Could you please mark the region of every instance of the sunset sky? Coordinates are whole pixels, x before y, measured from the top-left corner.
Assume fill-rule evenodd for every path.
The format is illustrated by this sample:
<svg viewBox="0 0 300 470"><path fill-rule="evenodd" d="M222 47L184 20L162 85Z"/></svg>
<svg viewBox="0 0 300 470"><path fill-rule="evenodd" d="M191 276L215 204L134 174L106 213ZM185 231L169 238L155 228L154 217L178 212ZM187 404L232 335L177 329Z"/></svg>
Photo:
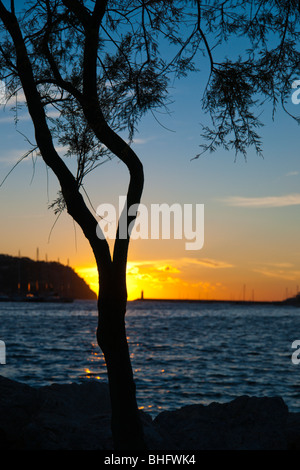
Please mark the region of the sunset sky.
<svg viewBox="0 0 300 470"><path fill-rule="evenodd" d="M142 289L147 298L232 299L279 300L295 294L300 283L300 250L299 246L300 224L299 212L300 186L299 128L296 122L280 110L273 121L270 107L266 106L260 110L265 127L260 131L263 139L264 158L258 157L251 148L247 159L222 150L192 160L199 151L201 124L206 124L209 118L201 111L201 100L206 76L199 73L175 83L171 91L174 102L170 107L171 114L159 113L146 116L140 125L133 147L143 162L145 174L145 188L142 202L148 207L153 203L204 204L204 245L201 250L189 251L185 249L186 240L132 240L130 247L128 269L128 292L130 300L139 297ZM36 160L29 157L17 166L0 188L1 245L0 252L5 254L27 256L35 259L38 247L40 260L59 261L64 264L69 263L97 292L97 277L93 255L87 241L67 213L62 214L55 224L56 216L48 206L57 197L58 185L54 176L48 171L39 156ZM15 163L31 147L21 133L33 140L32 125L24 107L18 111L18 124L14 125L14 113L10 110L15 101L0 109L0 176L1 182ZM118 204L119 197L126 194L128 174L123 164L115 158L99 168L87 177L85 188L95 208L104 203ZM291 102L289 108L295 114L300 114L300 106ZM72 163L69 158L66 163L72 168ZM59 148L62 156L65 149ZM18 99L22 103L22 93Z"/></svg>

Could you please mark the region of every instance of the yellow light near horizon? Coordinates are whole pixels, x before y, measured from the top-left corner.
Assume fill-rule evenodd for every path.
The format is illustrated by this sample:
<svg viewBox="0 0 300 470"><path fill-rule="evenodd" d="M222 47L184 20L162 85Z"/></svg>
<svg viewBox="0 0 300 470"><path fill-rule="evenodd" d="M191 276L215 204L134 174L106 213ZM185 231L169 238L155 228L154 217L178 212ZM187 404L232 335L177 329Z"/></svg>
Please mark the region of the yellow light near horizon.
<svg viewBox="0 0 300 470"><path fill-rule="evenodd" d="M127 267L127 283L128 301L141 298L141 293L144 292L144 298L197 298L199 287L185 281L180 276L180 270L170 264L166 264L164 260L159 261L150 261L128 262ZM95 266L89 267L80 267L76 268L76 272L83 278L94 292L98 295L98 272ZM206 295L210 297L212 291L216 288L209 283L211 282L201 283L202 295Z"/></svg>
<svg viewBox="0 0 300 470"><path fill-rule="evenodd" d="M133 300L137 299L141 297L141 292L143 289L143 282L138 276L138 271L134 263L129 262L127 265L127 284L128 300Z"/></svg>
<svg viewBox="0 0 300 470"><path fill-rule="evenodd" d="M75 268L76 273L85 280L86 283L88 284L92 291L93 291L98 295L99 288L98 277L98 272L96 266L91 266L93 267L81 267Z"/></svg>
<svg viewBox="0 0 300 470"><path fill-rule="evenodd" d="M127 282L128 300L134 300L140 297L143 289L142 285L142 281L136 276L135 267L134 263L129 262L127 266ZM82 277L92 290L98 295L99 289L98 276L98 272L95 266L89 267L79 267L75 269L75 270L80 277Z"/></svg>
<svg viewBox="0 0 300 470"><path fill-rule="evenodd" d="M242 275L232 268L216 268L212 265L202 267L202 265L192 260L188 264L187 259L179 260L148 260L130 261L127 265L127 282L128 300L140 299L143 290L145 299L153 298L164 299L168 298L170 299L235 300L241 300L245 294L245 288L241 282ZM262 286L260 281L259 285L254 283L254 277L251 281L252 285L247 290L245 299L253 298L255 289L255 300L277 300L274 293L269 285L266 287ZM81 276L95 293L98 294L98 274L96 266L82 266L75 269L79 276ZM268 286L269 290L267 296L265 292Z"/></svg>

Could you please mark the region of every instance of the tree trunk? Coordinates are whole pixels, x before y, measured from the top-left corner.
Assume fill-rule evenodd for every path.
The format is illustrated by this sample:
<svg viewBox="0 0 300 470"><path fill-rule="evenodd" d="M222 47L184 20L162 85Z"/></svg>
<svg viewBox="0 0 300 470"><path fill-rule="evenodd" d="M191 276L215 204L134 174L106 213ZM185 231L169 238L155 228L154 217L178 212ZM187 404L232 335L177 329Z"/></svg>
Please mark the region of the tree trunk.
<svg viewBox="0 0 300 470"><path fill-rule="evenodd" d="M105 357L108 373L112 413L112 431L115 450L146 450L143 432L136 401L135 388L125 328L125 318L127 297L126 284L126 268L129 240L117 237L112 261L110 255L109 246L106 240L98 238L96 232L97 220L87 207L79 190L78 182L59 155L54 146L51 132L48 125L44 108L38 89L31 62L17 18L13 12L8 11L0 0L0 16L14 43L16 58L16 67L26 98L28 108L35 130L35 137L44 161L53 171L59 181L68 212L82 229L93 250L97 264L101 289L98 302L99 316L97 339ZM93 16L88 16L81 2L64 1L77 17L85 29L86 36L83 69L83 81L84 95L71 84L63 80L48 48L46 51L54 77L60 87L64 88L80 101L87 120L101 142L105 145L126 164L130 173L130 180L127 197L128 206L139 203L143 188L143 166L128 144L121 139L105 122L98 100L96 67L98 46L98 32L107 2L96 1ZM129 225L136 216L132 216L128 220Z"/></svg>
<svg viewBox="0 0 300 470"><path fill-rule="evenodd" d="M144 450L147 448L144 440L143 429L138 410L135 391L136 389L134 381L125 327L126 299L118 299L116 293L114 297L106 298L99 298L98 303L99 319L97 333L97 341L105 357L108 375L112 414L111 421L111 426L114 445L114 450Z"/></svg>

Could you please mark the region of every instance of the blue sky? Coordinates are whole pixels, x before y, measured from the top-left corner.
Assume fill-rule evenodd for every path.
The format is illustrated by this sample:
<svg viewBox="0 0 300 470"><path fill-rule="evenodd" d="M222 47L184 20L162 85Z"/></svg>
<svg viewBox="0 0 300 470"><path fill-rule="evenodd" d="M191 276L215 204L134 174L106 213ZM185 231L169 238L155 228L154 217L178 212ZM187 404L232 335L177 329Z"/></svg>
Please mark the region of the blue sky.
<svg viewBox="0 0 300 470"><path fill-rule="evenodd" d="M257 156L251 148L246 159L222 150L191 160L199 151L201 127L208 119L201 110L201 101L206 74L197 73L175 83L171 93L175 103L170 106L170 114L156 114L162 125L150 114L142 120L133 145L144 165L145 177L144 203L201 203L205 205L205 242L202 251L186 252L183 240L136 240L131 244L129 258L131 263L149 270L149 266L165 262L175 270L165 290L167 296L178 294L178 285L182 282L182 295L201 296L205 289L205 295L238 299L246 283L248 295L255 292L255 297L261 299L282 298L287 294L295 294L300 279L299 218L300 190L299 186L300 170L298 143L299 127L294 120L279 109L273 122L270 108L265 105L261 119L265 125L261 130L263 141L264 158ZM56 217L47 206L55 199L58 188L55 178L38 157L34 168L31 158L20 163L0 188L1 245L0 252L15 255L20 251L23 256L35 258L38 247L41 259L57 260L82 269L93 266L94 262L91 251L79 228L75 227L68 214L62 214L48 239ZM88 176L85 186L95 207L104 202L117 204L119 195L125 195L128 182L127 170L116 158ZM17 160L28 150L29 146L24 137L16 132L13 116L8 107L0 109L0 180L4 178ZM32 139L32 126L25 110L20 111L17 129ZM300 106L291 102L288 109L300 115ZM168 289L176 278L176 291ZM152 285L151 296L155 295L155 289ZM206 282L207 289L201 285Z"/></svg>

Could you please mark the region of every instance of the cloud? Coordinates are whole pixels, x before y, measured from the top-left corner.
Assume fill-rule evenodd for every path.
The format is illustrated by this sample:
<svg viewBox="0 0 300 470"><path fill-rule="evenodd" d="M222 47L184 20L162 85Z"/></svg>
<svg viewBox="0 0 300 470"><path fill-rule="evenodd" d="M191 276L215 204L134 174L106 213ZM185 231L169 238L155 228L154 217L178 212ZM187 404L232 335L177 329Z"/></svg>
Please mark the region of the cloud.
<svg viewBox="0 0 300 470"><path fill-rule="evenodd" d="M26 98L23 90L21 90L16 93L16 94L11 96L10 99L6 102L6 106L7 104L15 106L17 104L22 104L26 103Z"/></svg>
<svg viewBox="0 0 300 470"><path fill-rule="evenodd" d="M253 197L230 197L223 199L224 203L230 206L240 207L257 208L262 208L283 207L287 206L300 205L300 193L295 193L293 194L279 196Z"/></svg>
<svg viewBox="0 0 300 470"><path fill-rule="evenodd" d="M184 261L189 264L200 265L207 267L216 269L223 268L230 268L234 267L232 264L219 260L203 258L204 259L185 258Z"/></svg>
<svg viewBox="0 0 300 470"><path fill-rule="evenodd" d="M293 266L293 264L292 263L280 262L274 262L272 263L266 263L266 265L277 268L292 268Z"/></svg>
<svg viewBox="0 0 300 470"><path fill-rule="evenodd" d="M142 145L148 142L150 140L148 139L134 138L133 140L133 144L140 145Z"/></svg>
<svg viewBox="0 0 300 470"><path fill-rule="evenodd" d="M0 163L10 164L12 165L16 163L17 161L21 160L23 156L27 154L30 149L30 147L28 144L28 148L18 149L2 150L0 154ZM31 155L27 156L29 157L23 159L22 162L29 161L31 162Z"/></svg>
<svg viewBox="0 0 300 470"><path fill-rule="evenodd" d="M188 297L193 295L199 296L199 291L208 293L213 291L214 289L219 290L219 287L216 283L215 287L209 282L204 283L199 280L201 273L199 272L205 268L211 269L232 268L232 265L223 261L212 259L181 258L177 259L155 260L131 261L128 262L127 269L129 290L138 289L142 289L146 284L148 291L152 289L169 289L171 285L186 289L186 294Z"/></svg>
<svg viewBox="0 0 300 470"><path fill-rule="evenodd" d="M19 161L23 163L28 162L32 163L32 156L37 157L35 156L40 156L39 150L33 150L32 155L27 153L30 151L30 146L28 143L28 148L12 148L8 150L0 150L0 164L9 165L15 165ZM68 149L67 147L63 146L55 146L56 151L58 152L61 157L64 157ZM26 155L26 153L28 157L21 159ZM42 161L41 157L38 161Z"/></svg>
<svg viewBox="0 0 300 470"><path fill-rule="evenodd" d="M18 115L16 117L16 114L12 111L11 110L9 114L5 114L3 113L2 117L0 119L0 123L6 124L4 123L13 124L11 125L15 124L15 122L16 118L18 122L30 121L31 119L29 113L21 111L18 111Z"/></svg>
<svg viewBox="0 0 300 470"><path fill-rule="evenodd" d="M176 274L180 272L178 269L170 264L166 264L161 261L144 261L142 262L129 262L127 266L127 273L130 278L133 278L137 281L141 281L158 285L162 285L162 283L177 283L181 282L181 279L172 275Z"/></svg>
<svg viewBox="0 0 300 470"><path fill-rule="evenodd" d="M163 265L165 266L160 266L157 268L160 272L161 271L169 273L178 273L181 271L179 270L175 267L170 265Z"/></svg>
<svg viewBox="0 0 300 470"><path fill-rule="evenodd" d="M9 116L4 116L0 118L0 123L14 123L14 116L12 115L7 115Z"/></svg>
<svg viewBox="0 0 300 470"><path fill-rule="evenodd" d="M288 172L285 176L295 176L299 175L299 171L290 171L292 172Z"/></svg>
<svg viewBox="0 0 300 470"><path fill-rule="evenodd" d="M266 268L260 268L258 269L254 269L254 272L261 274L268 277L277 278L293 281L297 280L299 277L300 272L298 271L291 272L287 272L279 270L275 271L269 270Z"/></svg>
<svg viewBox="0 0 300 470"><path fill-rule="evenodd" d="M0 123L6 124L4 123L14 124L15 120L15 113L11 112L9 115L5 115L1 117L0 118ZM31 117L29 113L25 111L26 112L19 112L17 118L18 121L21 122L27 121L31 121ZM60 112L52 110L47 112L47 117L50 118L57 118L60 116Z"/></svg>
<svg viewBox="0 0 300 470"><path fill-rule="evenodd" d="M179 262L178 260L166 261L167 260L152 261L148 261L134 262L128 262L127 273L130 274L136 275L141 272L154 273L159 276L159 273L168 275L181 272L178 268L173 265Z"/></svg>
<svg viewBox="0 0 300 470"><path fill-rule="evenodd" d="M300 271L294 268L294 267L291 263L277 262L279 263L273 262L275 263L266 263L252 270L255 272L263 275L269 277L282 279L286 280L295 281L300 277Z"/></svg>
<svg viewBox="0 0 300 470"><path fill-rule="evenodd" d="M132 144L135 145L143 145L148 143L154 140L155 140L156 137L152 136L150 137L144 138L134 137L132 141Z"/></svg>
<svg viewBox="0 0 300 470"><path fill-rule="evenodd" d="M172 298L200 298L199 296L207 298L227 289L221 282L210 282L205 276L205 280L200 280L199 271L199 266L204 263L210 267L214 267L229 266L228 263L212 260L199 260L191 258L178 258L180 259L155 260L129 261L127 265L127 283L130 301L139 297L140 293L146 289L146 297L151 298L167 297ZM94 291L98 293L98 276L96 266L91 267L83 267L75 269L78 274L84 277Z"/></svg>
<svg viewBox="0 0 300 470"><path fill-rule="evenodd" d="M47 111L47 117L52 118L56 118L60 117L61 114L60 111L56 110L50 110L52 111Z"/></svg>
<svg viewBox="0 0 300 470"><path fill-rule="evenodd" d="M133 261L129 262L130 269L136 269L137 267L143 269L152 270L163 272L168 274L173 273L177 273L182 272L183 268L185 268L192 265L209 267L213 269L224 268L231 268L235 266L225 261L208 258L177 258L179 259L153 260L137 261Z"/></svg>

